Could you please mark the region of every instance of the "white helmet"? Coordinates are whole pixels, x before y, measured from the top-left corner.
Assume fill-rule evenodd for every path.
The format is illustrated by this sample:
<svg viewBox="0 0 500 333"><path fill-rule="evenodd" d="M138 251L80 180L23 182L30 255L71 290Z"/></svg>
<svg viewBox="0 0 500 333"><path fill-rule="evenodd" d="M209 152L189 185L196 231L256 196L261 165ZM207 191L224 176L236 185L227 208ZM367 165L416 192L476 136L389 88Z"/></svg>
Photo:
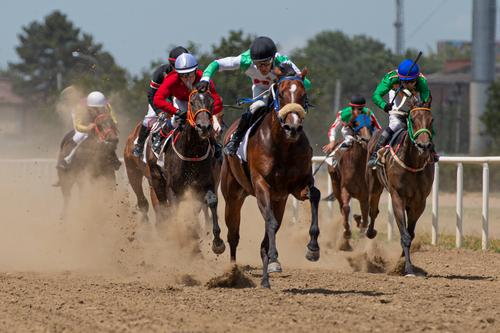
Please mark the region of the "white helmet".
<svg viewBox="0 0 500 333"><path fill-rule="evenodd" d="M178 73L188 73L194 71L198 68L198 63L196 59L192 54L186 53L181 53L183 54L179 55L175 61L175 68Z"/></svg>
<svg viewBox="0 0 500 333"><path fill-rule="evenodd" d="M103 93L102 93L98 91L92 91L87 97L87 106L90 107L105 107L107 104L107 100Z"/></svg>

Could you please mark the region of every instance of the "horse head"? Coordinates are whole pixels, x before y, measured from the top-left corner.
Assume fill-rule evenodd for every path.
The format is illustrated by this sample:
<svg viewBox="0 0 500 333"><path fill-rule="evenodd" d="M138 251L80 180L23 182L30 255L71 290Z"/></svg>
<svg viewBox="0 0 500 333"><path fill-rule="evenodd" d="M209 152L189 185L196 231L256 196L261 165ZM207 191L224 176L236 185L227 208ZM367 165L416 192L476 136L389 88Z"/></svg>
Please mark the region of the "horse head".
<svg viewBox="0 0 500 333"><path fill-rule="evenodd" d="M304 79L307 73L307 68L304 68L299 76L290 64L285 63L275 68L274 71L278 79L276 91L274 97L274 106L275 110L278 114L278 118L281 126L285 133L285 137L289 140L296 141L303 132L303 120L306 114L305 110L307 97L304 83Z"/></svg>
<svg viewBox="0 0 500 333"><path fill-rule="evenodd" d="M425 103L414 102L410 104L410 111L407 120L408 134L412 143L415 145L420 153L429 152L433 146L433 117L431 111L431 98L429 101Z"/></svg>
<svg viewBox="0 0 500 333"><path fill-rule="evenodd" d="M109 112L101 112L94 118L94 122L96 125L94 132L98 142L104 144L112 150L116 149L118 142L118 130L114 121L111 116Z"/></svg>
<svg viewBox="0 0 500 333"><path fill-rule="evenodd" d="M202 93L197 90L193 90L189 96L188 109L187 118L188 116L188 122L191 127L195 128L197 132L201 139L206 139L213 133L212 118L214 104L214 100L209 90Z"/></svg>

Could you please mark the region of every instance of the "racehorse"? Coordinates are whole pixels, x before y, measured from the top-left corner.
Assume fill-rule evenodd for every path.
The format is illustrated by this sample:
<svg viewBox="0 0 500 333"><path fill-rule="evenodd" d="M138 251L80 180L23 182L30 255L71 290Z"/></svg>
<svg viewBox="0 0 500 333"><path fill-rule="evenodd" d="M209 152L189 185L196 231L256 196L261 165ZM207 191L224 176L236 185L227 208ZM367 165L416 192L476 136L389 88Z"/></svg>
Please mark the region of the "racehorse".
<svg viewBox="0 0 500 333"><path fill-rule="evenodd" d="M117 147L118 141L118 131L114 122L110 114L106 112L98 114L93 121L96 125L95 129L89 133L88 138L82 142L72 159L70 167L66 170L58 169L58 183L61 188L64 200L63 213L63 217L66 216L72 189L75 182L81 184L87 175L92 180L101 178L108 182L111 186L115 186L115 171L113 164L114 153ZM65 158L61 154L68 149L64 148L73 138L75 131L71 130L64 136L60 146L60 154L59 159Z"/></svg>
<svg viewBox="0 0 500 333"><path fill-rule="evenodd" d="M371 239L375 237L377 233L374 227L375 220L379 212L378 203L384 187L388 190L391 196L394 214L401 237L402 255L405 259L405 275L414 276L414 269L410 259L410 249L411 243L415 236L415 229L417 221L424 211L427 197L430 193L434 177L434 167L430 162L433 145L432 139L433 135L432 129L433 119L430 107L430 102L419 105L412 99L409 104L409 111L393 111L406 118L407 126L399 136L400 140L396 139L395 143L384 148L384 155L379 154L383 164L374 170L367 168L366 173L369 189L369 211L370 221L366 233L367 237ZM369 157L381 131L378 131L369 142L368 155Z"/></svg>
<svg viewBox="0 0 500 333"><path fill-rule="evenodd" d="M311 261L318 261L320 253L317 239L319 234L318 217L318 205L320 198L320 191L315 187L311 167L312 149L302 127L305 115L306 93L303 82L307 69L303 70L299 77L291 67L274 69L279 81L271 87L274 109L264 115L253 136L249 137L247 156L247 162L243 163L237 156L228 156L224 158L221 174L221 189L225 199L225 220L228 230L228 242L230 246L230 257L232 262L236 262L236 251L240 236L239 231L242 206L246 197L251 194L256 197L259 209L265 221L265 234L260 251L263 264L262 287L270 288L268 272L281 272L276 245L276 234L281 225L287 199L290 194L300 200L310 199L312 218L309 232L310 240L307 246L306 258ZM225 139L226 144L239 123L235 122L227 132Z"/></svg>
<svg viewBox="0 0 500 333"><path fill-rule="evenodd" d="M367 159L367 144L371 137L372 130L372 126L369 115L364 114L354 115L356 125L353 129L355 134L355 140L353 140L352 145L337 158L338 163L335 166L329 165L328 170L332 183L333 193L339 204L342 217L344 230L343 234L344 242L340 245L340 250L351 250L349 239L351 239L351 232L348 220L350 212L350 207L349 203L352 197L359 201L361 210L361 216L354 215L355 221L363 234L368 223L368 186L364 176ZM337 144L338 148L342 141Z"/></svg>
<svg viewBox="0 0 500 333"><path fill-rule="evenodd" d="M174 209L187 190L191 190L195 198L210 209L214 239L212 243L212 249L214 253L219 254L224 253L225 245L220 236L220 228L218 222L217 207L218 203L217 190L220 178L220 163L214 156L214 148L211 143L211 138L214 134L212 119L214 100L209 90L203 93L193 90L190 94L188 104L187 123L173 132L172 136L164 148L164 164L161 168L157 163L157 159L150 148L146 150L150 181L155 194L161 203L166 203L167 207L155 206L157 221L166 217L162 208Z"/></svg>

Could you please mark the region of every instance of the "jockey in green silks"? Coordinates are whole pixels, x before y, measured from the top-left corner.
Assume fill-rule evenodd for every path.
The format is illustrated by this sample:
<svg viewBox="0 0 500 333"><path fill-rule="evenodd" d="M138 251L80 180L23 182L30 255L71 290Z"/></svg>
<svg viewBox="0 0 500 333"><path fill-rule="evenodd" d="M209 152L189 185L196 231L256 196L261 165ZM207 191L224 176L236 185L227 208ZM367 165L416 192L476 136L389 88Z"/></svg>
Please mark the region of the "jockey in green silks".
<svg viewBox="0 0 500 333"><path fill-rule="evenodd" d="M384 100L384 95L389 94L389 100L393 102L395 94L403 89L407 89L420 99L421 102L425 103L430 101L431 96L427 81L423 74L421 74L419 64L414 64L412 59L405 59L399 64L398 68L387 73L378 85L373 94L372 99L376 106L387 113L394 109L394 104ZM368 166L374 168L377 163L377 151L381 148L389 143L394 133L400 129L406 127L406 119L396 114L389 114L389 125L380 135L368 162ZM435 162L437 162L439 157L434 151L432 155Z"/></svg>
<svg viewBox="0 0 500 333"><path fill-rule="evenodd" d="M256 38L251 44L250 49L234 57L228 57L215 60L208 65L204 72L200 82L197 86L198 90L203 91L208 88L208 83L215 73L219 71L240 70L252 79L252 95L254 99L259 98L250 105L247 111L242 114L237 128L227 145L223 148L226 155L232 155L236 154L239 145L251 123L253 114L263 107L267 107L270 94L270 88L277 78L272 69L285 63L291 64L297 75L300 75L300 69L284 55L279 54L275 44L270 38L261 36ZM310 80L304 79L304 85L307 91L310 86Z"/></svg>

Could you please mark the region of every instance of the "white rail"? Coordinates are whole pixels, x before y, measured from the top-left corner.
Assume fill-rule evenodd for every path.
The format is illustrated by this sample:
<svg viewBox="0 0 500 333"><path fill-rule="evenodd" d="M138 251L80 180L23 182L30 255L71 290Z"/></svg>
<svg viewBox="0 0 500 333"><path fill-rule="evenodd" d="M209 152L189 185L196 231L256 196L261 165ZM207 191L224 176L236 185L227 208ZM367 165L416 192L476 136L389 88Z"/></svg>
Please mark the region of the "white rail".
<svg viewBox="0 0 500 333"><path fill-rule="evenodd" d="M457 164L457 170L456 208L456 247L459 248L463 246L463 164L482 164L483 169L482 178L482 249L487 251L488 247L489 213L489 164L500 164L500 156L473 157L449 156L441 156L439 163L434 164L435 170L435 175L432 190L432 230L431 241L434 246L438 243L439 233L439 166L442 164ZM393 223L394 219L390 197L388 195L388 209L389 213L387 229L388 238L390 241L393 237ZM324 161L324 156L314 156L312 159L313 171ZM332 190L331 181L328 181L328 195ZM331 209L331 205L327 206Z"/></svg>

